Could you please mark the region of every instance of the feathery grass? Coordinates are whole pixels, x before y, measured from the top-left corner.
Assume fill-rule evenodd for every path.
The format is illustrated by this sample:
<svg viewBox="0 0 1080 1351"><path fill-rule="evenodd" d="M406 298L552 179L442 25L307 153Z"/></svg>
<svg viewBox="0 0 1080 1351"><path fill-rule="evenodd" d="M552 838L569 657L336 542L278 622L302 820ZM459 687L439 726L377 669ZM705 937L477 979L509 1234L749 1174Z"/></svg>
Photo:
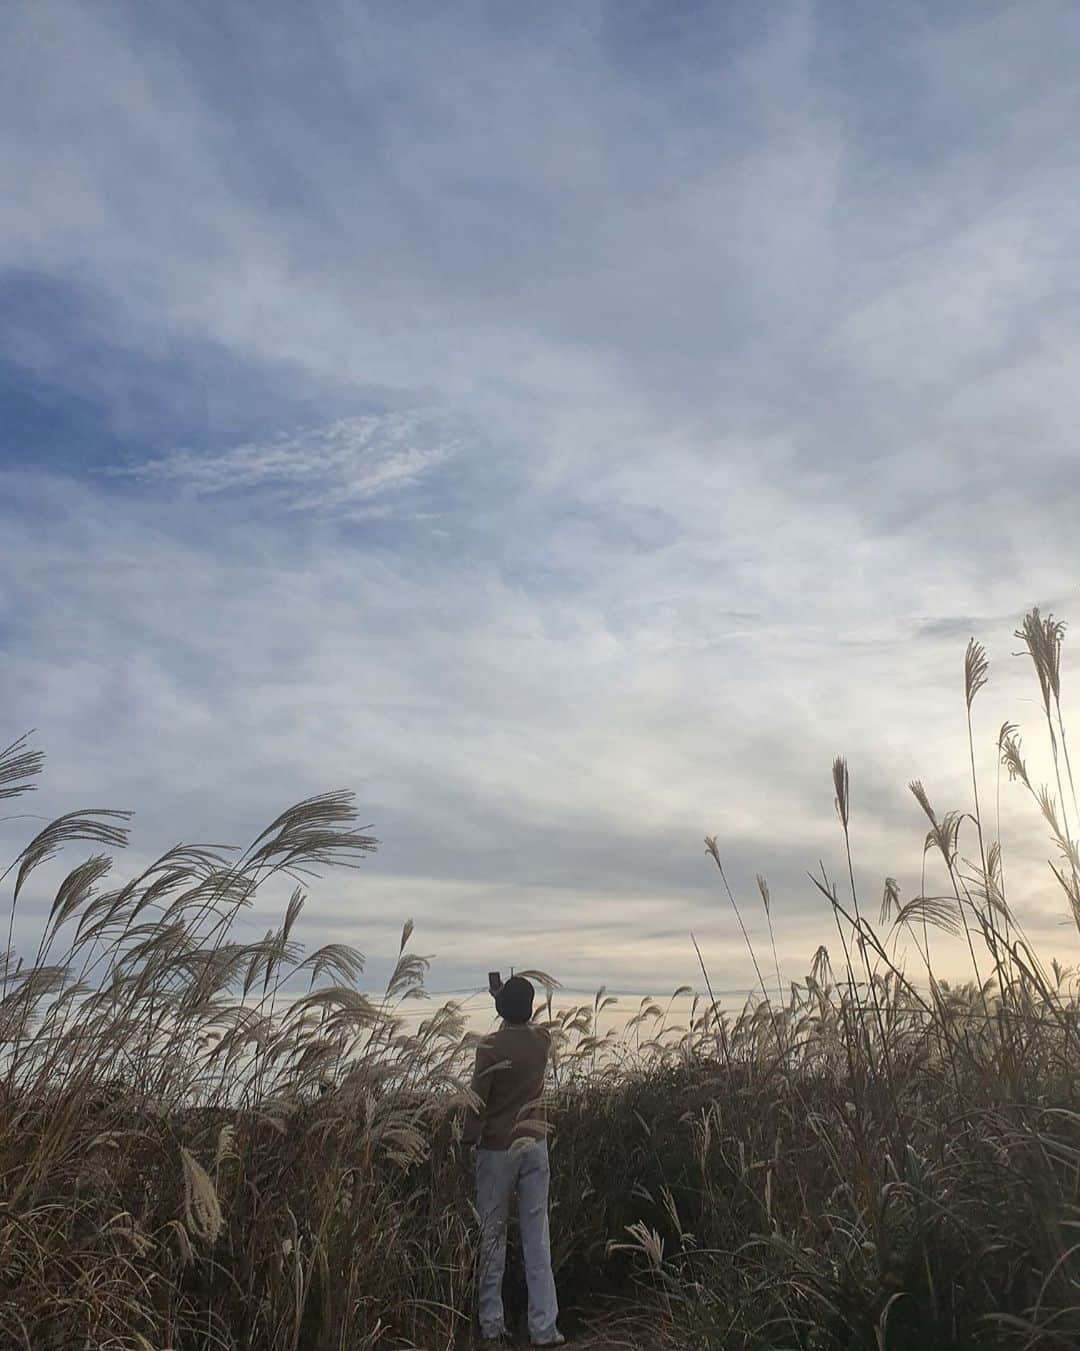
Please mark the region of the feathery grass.
<svg viewBox="0 0 1080 1351"><path fill-rule="evenodd" d="M941 875L908 898L886 877L876 924L859 897L856 796L846 760L832 766L845 883L811 877L839 942L837 967L823 945L802 978L784 981L774 925L782 913L763 874L755 879L769 933L772 976L765 978L716 838L705 841L759 985L740 1010L719 1005L697 941L704 991L646 1000L618 1025L603 989L589 1004L556 1007L557 981L538 971L552 1043L552 1250L563 1303L622 1329L620 1346L828 1351L946 1347L1054 1348L1080 1345L1080 1092L1076 1072L1080 1010L1075 973L1033 951L1017 898L1006 894L997 776L994 823L982 820L974 714L989 675L985 649L972 640L962 670L973 801L939 813L921 782L910 786L927 823L923 866ZM339 942L306 951L299 940L308 884L328 865L358 866L376 847L346 794L331 792L287 809L243 852L179 845L125 882L114 882L129 826L123 812L72 812L40 830L6 870L9 938L32 910L43 917L34 959L5 954L0 997L0 1345L41 1351L78 1346L216 1351L437 1351L468 1344L475 1226L461 1125L476 1037L452 1001L411 1028L401 1006L423 994L428 961L411 950L412 923L405 924L394 971L382 993L363 990L364 956ZM995 740L999 765L1046 823L1067 913L1080 926L1077 811L1062 710L1062 623L1032 610L1019 632L1038 679L1056 792L1032 782L1016 726L1004 723ZM32 791L42 760L23 737L0 753L0 798ZM289 883L280 923L252 939L236 923L262 891ZM936 938L965 940L971 978L950 983L935 974ZM38 869L77 845L93 846L42 902ZM520 1314L520 1270L511 1258L511 1308Z"/></svg>

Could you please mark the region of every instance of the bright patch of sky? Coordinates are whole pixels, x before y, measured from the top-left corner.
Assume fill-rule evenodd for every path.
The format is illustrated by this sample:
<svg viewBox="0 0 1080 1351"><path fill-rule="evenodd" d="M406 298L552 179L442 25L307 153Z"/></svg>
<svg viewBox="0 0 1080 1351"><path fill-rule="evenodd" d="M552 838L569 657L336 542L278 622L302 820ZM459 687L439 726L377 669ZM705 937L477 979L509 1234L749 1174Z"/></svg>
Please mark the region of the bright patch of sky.
<svg viewBox="0 0 1080 1351"><path fill-rule="evenodd" d="M135 807L138 857L183 840L246 841L285 803L328 787L352 787L383 848L361 871L314 885L304 935L357 943L381 978L409 914L441 988L473 987L494 967L542 967L574 986L659 991L699 979L688 935L694 929L721 988L746 987L750 965L701 838L715 833L756 938L767 941L753 875L767 874L785 969L799 977L831 927L805 870L845 871L829 776L835 753L851 758L857 879L875 906L886 873L919 891L924 824L904 785L919 776L942 809L970 805L960 673L969 634L989 644L994 680L977 705L980 767L992 802L997 727L1011 717L1038 739L1033 679L1013 657L1017 621L1033 602L1075 619L1080 231L1080 12L1073 3L483 4L68 3L15 0L0 23L0 685L8 740L31 726L51 760L35 811L98 803ZM1029 804L1006 784L1005 819L1030 928L1052 954L1076 949L1039 861L1047 855Z"/></svg>

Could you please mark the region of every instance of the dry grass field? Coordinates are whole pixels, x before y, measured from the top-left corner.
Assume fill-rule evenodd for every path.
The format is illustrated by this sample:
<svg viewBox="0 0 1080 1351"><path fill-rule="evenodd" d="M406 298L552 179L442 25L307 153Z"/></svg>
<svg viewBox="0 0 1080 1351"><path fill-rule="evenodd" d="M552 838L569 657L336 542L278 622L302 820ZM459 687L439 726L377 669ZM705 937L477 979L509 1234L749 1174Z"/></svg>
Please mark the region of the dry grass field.
<svg viewBox="0 0 1080 1351"><path fill-rule="evenodd" d="M81 851L54 896L33 957L7 955L0 999L0 1346L38 1351L84 1347L134 1351L445 1351L469 1345L474 1218L460 1125L474 1040L454 1003L409 1026L395 1014L426 978L406 924L396 971L381 994L364 993L362 957L341 944L304 952L293 937L311 874L331 865L360 863L376 843L359 831L349 795L333 792L288 809L241 854L182 845L123 881L113 871L129 829L123 813L81 809L42 828L5 872L9 943L40 868L69 850ZM915 784L942 889L902 902L890 886L870 913L851 873L817 880L831 936L804 979L785 987L771 956L749 951L761 992L746 1008L724 1011L703 986L687 1020L675 1026L663 1005L647 1003L626 1028L594 1036L600 1005L542 1010L554 1034L552 1239L556 1274L575 1344L585 1348L877 1351L955 1347L1064 1348L1080 1345L1080 1010L1071 973L1040 958L1024 936L1022 897L1007 896L996 829L973 801L944 812ZM1030 781L1016 729L1001 729L998 759L1046 821L1064 913L1080 922L1080 817L1060 705L1061 625L1032 611L1020 633L1034 669L1055 781L1047 790ZM252 942L233 923L261 890L286 878L296 886L276 929ZM0 757L0 799L30 791L42 764L31 744L19 740ZM934 977L930 934L959 935L971 957L971 980L951 985ZM833 779L842 840L851 852L848 768L837 760ZM971 644L964 669L969 715L987 675L983 650ZM744 924L715 841L707 845L733 924ZM915 960L895 958L897 936ZM511 1308L521 1273L510 1268Z"/></svg>

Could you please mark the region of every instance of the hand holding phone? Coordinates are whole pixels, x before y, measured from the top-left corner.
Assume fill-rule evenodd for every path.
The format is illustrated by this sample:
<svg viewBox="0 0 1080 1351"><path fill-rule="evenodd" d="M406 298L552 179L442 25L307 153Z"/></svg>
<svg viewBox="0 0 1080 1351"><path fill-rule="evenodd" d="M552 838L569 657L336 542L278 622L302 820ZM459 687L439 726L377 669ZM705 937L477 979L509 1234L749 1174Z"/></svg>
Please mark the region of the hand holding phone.
<svg viewBox="0 0 1080 1351"><path fill-rule="evenodd" d="M493 997L498 993L502 986L501 974L498 971L488 972L489 986L489 992Z"/></svg>

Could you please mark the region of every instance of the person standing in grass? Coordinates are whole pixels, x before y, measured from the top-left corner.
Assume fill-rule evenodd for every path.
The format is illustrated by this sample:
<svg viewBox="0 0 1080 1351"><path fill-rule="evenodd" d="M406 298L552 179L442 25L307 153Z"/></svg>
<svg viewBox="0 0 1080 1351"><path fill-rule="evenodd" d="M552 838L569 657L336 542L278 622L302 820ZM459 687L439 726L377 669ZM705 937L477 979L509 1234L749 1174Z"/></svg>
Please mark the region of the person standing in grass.
<svg viewBox="0 0 1080 1351"><path fill-rule="evenodd" d="M527 979L514 975L495 991L496 1009L503 1021L501 1028L478 1044L472 1087L480 1104L466 1118L465 1141L476 1146L476 1195L481 1224L478 1287L478 1308L481 1337L497 1344L507 1336L502 1296L508 1215L511 1199L516 1196L528 1291L528 1327L532 1346L561 1346L565 1340L557 1328L558 1307L550 1253L548 1199L550 1174L542 1096L550 1046L550 1033L531 1022L535 989Z"/></svg>

